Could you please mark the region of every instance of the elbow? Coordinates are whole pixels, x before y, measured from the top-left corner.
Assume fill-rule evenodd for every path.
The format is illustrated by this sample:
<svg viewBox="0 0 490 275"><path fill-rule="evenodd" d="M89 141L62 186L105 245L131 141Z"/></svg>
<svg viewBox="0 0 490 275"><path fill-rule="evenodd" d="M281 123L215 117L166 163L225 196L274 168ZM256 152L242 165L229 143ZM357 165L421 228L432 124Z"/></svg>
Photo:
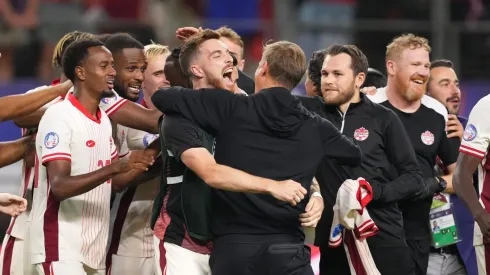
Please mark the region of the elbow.
<svg viewBox="0 0 490 275"><path fill-rule="evenodd" d="M60 187L59 189L55 183L54 185L52 181L51 183L51 189L50 189L52 194L56 201L60 202L65 200L65 199L69 198L65 191L63 191Z"/></svg>
<svg viewBox="0 0 490 275"><path fill-rule="evenodd" d="M206 171L204 174L200 175L201 179L209 186L213 188L218 188L219 184L219 178L217 174L217 169L214 167L210 169L206 169Z"/></svg>

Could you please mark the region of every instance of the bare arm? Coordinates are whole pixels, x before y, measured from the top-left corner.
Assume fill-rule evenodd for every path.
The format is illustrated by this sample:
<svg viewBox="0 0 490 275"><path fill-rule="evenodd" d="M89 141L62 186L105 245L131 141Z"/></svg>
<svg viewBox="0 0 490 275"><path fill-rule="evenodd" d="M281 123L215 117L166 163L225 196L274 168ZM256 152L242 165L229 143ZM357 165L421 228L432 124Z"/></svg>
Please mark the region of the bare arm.
<svg viewBox="0 0 490 275"><path fill-rule="evenodd" d="M449 173L446 175L442 176L442 178L446 181L447 185L445 191L446 192L452 194L456 194L453 183L453 179L454 173L456 169L456 163L453 163L447 167Z"/></svg>
<svg viewBox="0 0 490 275"><path fill-rule="evenodd" d="M14 119L13 122L20 128L34 128L38 126L41 119L45 112L47 108L48 107L44 106L30 114Z"/></svg>
<svg viewBox="0 0 490 275"><path fill-rule="evenodd" d="M0 142L0 167L4 167L22 159L26 154L29 150L28 149L32 142L33 136L27 136L17 140L9 142Z"/></svg>
<svg viewBox="0 0 490 275"><path fill-rule="evenodd" d="M33 112L37 110L54 99L59 96L63 96L69 90L71 86L71 82L67 81L62 84L48 87L40 89L34 92L20 95L13 95L0 98L0 122L8 120L14 119L28 115Z"/></svg>
<svg viewBox="0 0 490 275"><path fill-rule="evenodd" d="M156 109L149 109L145 108L140 105L129 101L116 111L110 115L111 120L116 123L135 129L156 134L158 133L158 119L163 115L160 111Z"/></svg>
<svg viewBox="0 0 490 275"><path fill-rule="evenodd" d="M460 153L458 157L454 173L452 180L452 184L456 193L470 211L472 215L475 219L483 213L485 213L485 209L480 204L476 193L473 184L473 174L476 169L481 162L481 159L464 153Z"/></svg>
<svg viewBox="0 0 490 275"><path fill-rule="evenodd" d="M76 196L80 195L89 191L102 184L118 174L128 172L132 170L140 170L145 171L152 162L151 158L147 158L142 154L132 154L128 161L124 159L114 161L109 165L89 173L75 176L71 176L71 165L70 161L64 160L55 160L51 161L46 164L48 175L50 179L51 189L56 199L60 201Z"/></svg>
<svg viewBox="0 0 490 275"><path fill-rule="evenodd" d="M217 164L212 156L206 148L191 148L182 153L181 159L184 164L193 171L211 187L229 191L255 193L271 194L277 199L289 202L294 205L298 202L296 197L302 200L307 192L300 184L289 180L281 183L276 181L251 175L242 171L229 167Z"/></svg>

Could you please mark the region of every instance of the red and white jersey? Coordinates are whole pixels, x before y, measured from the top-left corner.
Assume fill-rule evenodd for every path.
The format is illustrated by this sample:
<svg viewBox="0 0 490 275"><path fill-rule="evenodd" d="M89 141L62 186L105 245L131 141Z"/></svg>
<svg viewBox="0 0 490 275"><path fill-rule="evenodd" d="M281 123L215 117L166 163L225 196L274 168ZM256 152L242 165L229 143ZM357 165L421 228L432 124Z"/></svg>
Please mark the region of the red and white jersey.
<svg viewBox="0 0 490 275"><path fill-rule="evenodd" d="M488 110L490 110L490 95L488 95L478 101L471 111L463 137L459 151L466 154L476 157L482 160L478 168L478 174L480 202L483 205L487 212L490 212L490 185L488 181L490 180L490 155L488 154L490 141L490 123L488 120ZM475 224L474 245L481 245L483 242L482 234L476 223Z"/></svg>
<svg viewBox="0 0 490 275"><path fill-rule="evenodd" d="M126 103L128 102L127 100L121 97L113 90L114 96L112 97L102 98L99 104L99 107L104 111L105 111L108 116L110 116L114 113Z"/></svg>
<svg viewBox="0 0 490 275"><path fill-rule="evenodd" d="M25 239L25 236L29 227L26 223L30 222L30 215L32 207L32 186L35 172L33 167L28 167L25 159L22 163L22 167L20 187L19 195L26 199L28 203L28 207L26 211L25 211L15 218L11 218L10 224L7 230L7 234L19 239ZM58 97L43 106L43 108L47 108L63 100L63 97ZM26 92L26 94L38 91L38 90L48 88L44 85L33 89ZM27 129L22 128L22 136L26 135Z"/></svg>
<svg viewBox="0 0 490 275"><path fill-rule="evenodd" d="M117 194L111 210L112 230L111 242L109 248L109 255L116 254L120 256L149 258L154 256L153 243L153 233L150 227L151 218L153 203L159 187L160 177L134 187L129 187L124 192ZM120 145L120 157L127 156L130 151L144 149L154 141L158 136L123 126L118 124L117 131L116 144Z"/></svg>
<svg viewBox="0 0 490 275"><path fill-rule="evenodd" d="M56 261L76 261L81 262L94 269L105 269L105 257L108 238L110 217L111 180L110 180L83 194L60 201L56 200L51 190L47 170L45 166L48 162L56 160L65 160L71 162L71 176L90 173L110 164L117 156L117 150L112 138L111 124L107 115L98 108L96 119L82 106L73 94L69 94L63 102L54 105L49 108L41 119L36 140L36 173L34 181L34 192L31 234L31 251L33 264Z"/></svg>

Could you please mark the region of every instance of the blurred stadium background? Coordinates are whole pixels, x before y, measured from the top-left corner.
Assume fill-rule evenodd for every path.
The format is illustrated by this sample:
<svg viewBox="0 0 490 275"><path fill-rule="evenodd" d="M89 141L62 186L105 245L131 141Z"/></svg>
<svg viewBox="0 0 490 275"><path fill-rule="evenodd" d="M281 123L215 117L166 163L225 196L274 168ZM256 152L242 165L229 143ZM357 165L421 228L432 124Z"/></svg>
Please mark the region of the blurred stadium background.
<svg viewBox="0 0 490 275"><path fill-rule="evenodd" d="M59 73L51 68L51 58L54 45L63 34L73 30L88 31L94 33L128 32L145 44L153 41L173 47L179 44L175 37L175 30L182 26L201 26L205 28L216 28L226 25L237 31L245 41L245 71L252 75L261 56L262 45L268 40L289 40L298 43L309 57L314 50L324 48L333 43L350 43L358 45L367 55L371 67L384 71L385 46L395 36L408 31L429 38L433 49L431 58L447 58L455 63L462 87L462 115L467 116L473 105L486 94L490 81L490 25L489 0L267 0L0 0L0 84L0 96L22 93L37 86L50 83ZM0 192L18 193L20 166L16 164L0 170ZM20 131L12 122L0 123L0 140L5 141L20 138ZM8 217L2 216L0 220L0 237L2 237L8 222ZM295 93L304 94L304 88L302 84L296 88Z"/></svg>

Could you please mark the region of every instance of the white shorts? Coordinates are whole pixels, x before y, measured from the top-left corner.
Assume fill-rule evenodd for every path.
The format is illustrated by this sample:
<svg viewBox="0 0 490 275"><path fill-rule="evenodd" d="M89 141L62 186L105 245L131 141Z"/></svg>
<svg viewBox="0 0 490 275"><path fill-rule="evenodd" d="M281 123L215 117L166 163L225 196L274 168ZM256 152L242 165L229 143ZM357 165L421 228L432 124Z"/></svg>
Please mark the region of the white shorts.
<svg viewBox="0 0 490 275"><path fill-rule="evenodd" d="M166 266L166 275L180 275L184 274L189 275L211 275L211 269L209 265L209 261L210 255L205 255L193 252L187 249L181 247L177 245L165 242L164 245L165 250Z"/></svg>
<svg viewBox="0 0 490 275"><path fill-rule="evenodd" d="M97 270L91 268L84 264L80 262L74 261L61 261L57 262L53 262L36 264L35 267L38 275L56 275L60 274L75 275L105 275L106 273L105 269Z"/></svg>
<svg viewBox="0 0 490 275"><path fill-rule="evenodd" d="M34 266L30 263L30 256L29 249L24 249L24 247L29 247L28 239L24 240L16 238L6 234L3 241L1 250L0 255L0 274L5 275L29 275L36 274L34 270ZM30 234L26 234L27 236Z"/></svg>
<svg viewBox="0 0 490 275"><path fill-rule="evenodd" d="M487 271L490 272L489 268L486 267L490 265L490 245L476 245L474 246L476 255L478 270L478 274L481 275L488 275Z"/></svg>
<svg viewBox="0 0 490 275"><path fill-rule="evenodd" d="M116 255L112 255L112 263L107 273L109 275L132 275L136 274L141 275L155 275L155 263L154 258L145 258L129 257Z"/></svg>

